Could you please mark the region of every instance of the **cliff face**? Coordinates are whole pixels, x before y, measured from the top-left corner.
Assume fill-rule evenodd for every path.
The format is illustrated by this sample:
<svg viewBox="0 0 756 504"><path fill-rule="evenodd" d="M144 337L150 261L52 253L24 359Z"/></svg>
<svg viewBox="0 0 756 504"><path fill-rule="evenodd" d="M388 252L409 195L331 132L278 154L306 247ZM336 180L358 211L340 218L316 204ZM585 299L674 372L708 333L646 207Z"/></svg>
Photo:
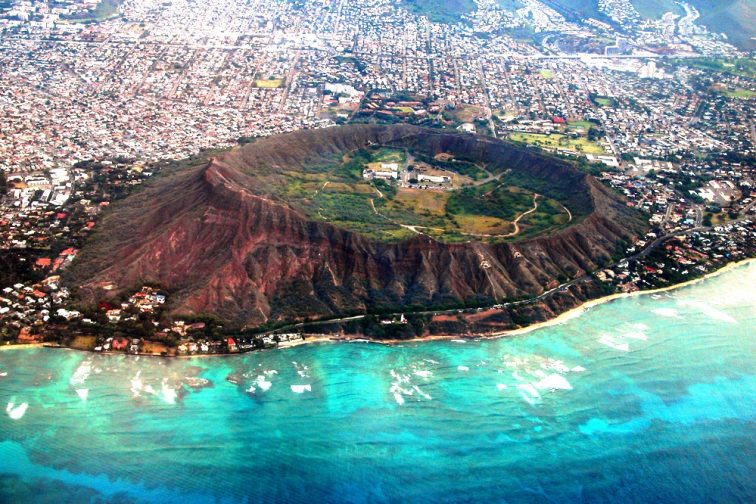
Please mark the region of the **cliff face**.
<svg viewBox="0 0 756 504"><path fill-rule="evenodd" d="M157 283L170 291L170 313L213 313L235 325L253 327L269 321L291 321L363 311L468 302L483 299L498 300L542 293L561 281L579 276L610 257L618 243L641 230L639 221L617 197L594 179L574 170L569 164L490 139L403 126L372 126L362 125L281 135L236 149L205 165L163 177L140 192L112 206L95 240L81 252L72 274L82 299L92 302L105 296L104 285L113 284L108 296L136 287L143 282ZM366 146L372 143L409 147L426 153L449 152L486 161L491 169L521 171L567 189L570 210L585 215L570 227L550 236L516 243L488 244L484 243L442 244L422 235L399 243L376 242L324 222L315 222L264 190L254 176L258 171L275 175L284 169L297 169L322 157Z"/></svg>

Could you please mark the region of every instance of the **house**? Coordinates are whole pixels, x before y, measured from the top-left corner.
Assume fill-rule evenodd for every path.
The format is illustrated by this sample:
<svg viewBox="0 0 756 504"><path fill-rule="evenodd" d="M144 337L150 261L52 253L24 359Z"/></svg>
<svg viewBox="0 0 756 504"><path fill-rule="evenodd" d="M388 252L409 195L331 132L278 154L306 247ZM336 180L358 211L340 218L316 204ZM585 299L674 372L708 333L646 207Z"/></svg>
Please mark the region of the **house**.
<svg viewBox="0 0 756 504"><path fill-rule="evenodd" d="M107 315L109 321L113 323L120 321L121 317L121 310L119 309L111 309L106 311L106 317Z"/></svg>
<svg viewBox="0 0 756 504"><path fill-rule="evenodd" d="M52 260L49 258L38 258L35 263L36 266L42 268L46 268L52 265Z"/></svg>
<svg viewBox="0 0 756 504"><path fill-rule="evenodd" d="M443 184L451 182L451 178L445 175L441 176L423 174L419 174L417 178L418 182L426 181L438 184Z"/></svg>
<svg viewBox="0 0 756 504"><path fill-rule="evenodd" d="M116 338L114 338L112 342L112 349L117 351L120 350L125 350L129 347L129 342L126 338L120 337Z"/></svg>
<svg viewBox="0 0 756 504"><path fill-rule="evenodd" d="M238 350L236 343L233 338L229 337L227 340L227 343L229 352L237 352Z"/></svg>

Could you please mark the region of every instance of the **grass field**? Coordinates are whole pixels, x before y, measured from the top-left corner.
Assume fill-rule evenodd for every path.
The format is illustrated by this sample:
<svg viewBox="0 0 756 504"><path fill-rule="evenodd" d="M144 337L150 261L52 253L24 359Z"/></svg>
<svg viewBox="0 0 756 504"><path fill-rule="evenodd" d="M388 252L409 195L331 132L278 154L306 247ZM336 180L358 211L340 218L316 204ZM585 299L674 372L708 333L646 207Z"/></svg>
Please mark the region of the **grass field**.
<svg viewBox="0 0 756 504"><path fill-rule="evenodd" d="M739 88L734 90L727 89L719 91L724 95L730 98L741 99L751 99L756 98L756 92L748 89Z"/></svg>
<svg viewBox="0 0 756 504"><path fill-rule="evenodd" d="M705 70L709 70L719 72L750 78L756 78L756 60L745 58L732 59L714 58L694 58L678 59L672 60L673 64L688 66Z"/></svg>
<svg viewBox="0 0 756 504"><path fill-rule="evenodd" d="M544 69L539 71L539 74L546 79L553 79L555 76L554 72L550 70Z"/></svg>
<svg viewBox="0 0 756 504"><path fill-rule="evenodd" d="M592 99L597 106L604 107L612 107L616 105L616 101L613 98L604 96L596 96L592 98Z"/></svg>
<svg viewBox="0 0 756 504"><path fill-rule="evenodd" d="M404 0L403 6L416 14L426 16L431 21L437 23L456 23L461 21L463 15L471 13L475 10L477 4L472 0Z"/></svg>
<svg viewBox="0 0 756 504"><path fill-rule="evenodd" d="M567 125L568 129L574 130L581 129L587 131L593 126L596 125L588 121L581 121L569 121Z"/></svg>
<svg viewBox="0 0 756 504"><path fill-rule="evenodd" d="M574 139L562 134L552 134L548 135L544 134L514 132L509 135L509 139L514 141L536 146L546 149L563 149L588 154L604 154L605 150L602 146L595 142L591 142L586 138L582 137Z"/></svg>

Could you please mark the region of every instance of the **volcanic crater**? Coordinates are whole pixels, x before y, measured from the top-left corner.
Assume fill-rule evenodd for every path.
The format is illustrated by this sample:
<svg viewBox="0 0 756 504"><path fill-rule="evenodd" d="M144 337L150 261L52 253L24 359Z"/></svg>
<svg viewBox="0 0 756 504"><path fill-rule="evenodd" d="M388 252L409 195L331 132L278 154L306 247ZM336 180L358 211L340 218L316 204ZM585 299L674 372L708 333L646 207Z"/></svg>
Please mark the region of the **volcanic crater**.
<svg viewBox="0 0 756 504"><path fill-rule="evenodd" d="M213 314L235 328L256 328L271 323L342 317L346 315L498 303L536 296L560 284L590 272L609 262L620 246L644 230L640 219L618 195L565 160L549 157L534 150L482 136L403 125L352 125L273 136L230 150L202 164L160 175L135 194L111 205L97 232L82 250L66 279L84 304L124 295L146 283L162 286L169 294L167 315ZM328 185L322 173L336 173L323 167L346 166L359 152L372 152L380 147L424 159L457 158L486 168L480 177L496 191L508 179L514 195L527 203L551 201L556 213L543 229L522 224L534 233L518 235L519 225L510 223L499 235L463 233L456 226L464 219L440 209L437 222L450 223L451 232L402 223L380 212L396 211L378 185L367 183L358 174L344 174L355 182ZM360 197L372 205L370 212L344 217L346 202L360 201ZM318 203L319 191L327 192L327 202L336 202L335 209ZM431 212L424 209L412 215L436 219ZM443 195L454 191L441 189L411 189L430 191ZM465 220L474 224L480 219L474 215ZM476 188L470 178L467 191ZM408 211L404 202L395 206ZM528 219L519 212L520 223Z"/></svg>

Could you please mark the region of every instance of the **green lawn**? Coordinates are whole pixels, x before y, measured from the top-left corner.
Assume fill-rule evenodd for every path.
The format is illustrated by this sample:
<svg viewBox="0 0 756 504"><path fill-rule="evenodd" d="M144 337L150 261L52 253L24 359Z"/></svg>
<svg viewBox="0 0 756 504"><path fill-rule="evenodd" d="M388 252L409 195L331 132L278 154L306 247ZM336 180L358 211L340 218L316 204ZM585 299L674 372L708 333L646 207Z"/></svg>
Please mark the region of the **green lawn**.
<svg viewBox="0 0 756 504"><path fill-rule="evenodd" d="M722 94L730 98L741 99L751 99L756 98L756 91L751 90L747 89L740 88L732 90L729 89L720 91Z"/></svg>
<svg viewBox="0 0 756 504"><path fill-rule="evenodd" d="M605 107L611 107L615 105L615 100L609 97L601 96L597 96L593 98L593 100L598 106Z"/></svg>
<svg viewBox="0 0 756 504"><path fill-rule="evenodd" d="M544 69L539 71L539 74L546 79L552 79L556 76L552 70Z"/></svg>
<svg viewBox="0 0 756 504"><path fill-rule="evenodd" d="M605 149L596 142L592 142L582 137L574 139L562 134L552 134L548 135L544 134L526 133L514 132L509 135L510 140L536 146L547 149L564 149L587 154L605 154Z"/></svg>
<svg viewBox="0 0 756 504"><path fill-rule="evenodd" d="M686 66L749 78L756 78L756 60L747 58L730 59L718 58L709 58L703 57L701 58L696 58L674 59L670 61L674 64Z"/></svg>
<svg viewBox="0 0 756 504"><path fill-rule="evenodd" d="M403 0L402 5L416 14L426 16L432 22L449 24L461 22L463 15L471 13L476 9L476 3L472 0Z"/></svg>
<svg viewBox="0 0 756 504"><path fill-rule="evenodd" d="M571 129L582 129L586 131L587 131L592 127L596 126L595 124L590 122L591 121L583 121L577 120L579 121L569 121L568 124L568 128Z"/></svg>

